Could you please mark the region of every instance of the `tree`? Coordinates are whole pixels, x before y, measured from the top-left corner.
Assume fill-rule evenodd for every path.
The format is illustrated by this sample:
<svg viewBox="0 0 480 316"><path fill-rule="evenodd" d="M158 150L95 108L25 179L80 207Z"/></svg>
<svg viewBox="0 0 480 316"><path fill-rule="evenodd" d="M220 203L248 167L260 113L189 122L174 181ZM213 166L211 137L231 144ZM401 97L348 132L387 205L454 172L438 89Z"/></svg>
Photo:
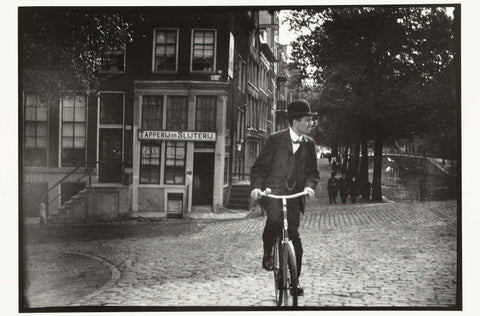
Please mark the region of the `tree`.
<svg viewBox="0 0 480 316"><path fill-rule="evenodd" d="M318 83L323 85L322 103L328 110L328 125L334 128L336 139L349 144L365 143L372 138L375 142L374 173L372 198L378 201L382 200L381 187L382 155L383 143L425 133L425 121L431 122L433 117L430 110L436 106L434 100L425 99L425 95L434 95L434 82L445 74L455 55L455 47L452 34L453 21L442 7L349 7L345 8L323 8L319 10L304 10L291 13L290 25L293 30L309 29L308 33L299 36L292 44L292 57L305 67L314 68L313 79Z"/></svg>
<svg viewBox="0 0 480 316"><path fill-rule="evenodd" d="M66 90L79 89L87 90L95 88L99 83L100 78L97 74L103 54L107 50L116 49L132 42L135 23L143 18L125 9L81 8L32 8L19 8L19 33L21 58L20 62L22 89L35 92L46 97L56 97Z"/></svg>

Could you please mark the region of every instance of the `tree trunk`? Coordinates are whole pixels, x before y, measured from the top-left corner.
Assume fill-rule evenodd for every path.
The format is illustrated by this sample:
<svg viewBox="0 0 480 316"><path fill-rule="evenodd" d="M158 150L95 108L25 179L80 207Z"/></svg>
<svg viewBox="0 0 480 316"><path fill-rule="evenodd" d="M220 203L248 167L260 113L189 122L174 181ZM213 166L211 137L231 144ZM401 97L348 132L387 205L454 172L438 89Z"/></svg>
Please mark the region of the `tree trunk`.
<svg viewBox="0 0 480 316"><path fill-rule="evenodd" d="M383 143L382 145L383 139L381 128L376 133L375 137L374 160L374 168L372 190L372 200L374 201L381 202L382 200L381 182L382 164L383 154L382 156Z"/></svg>
<svg viewBox="0 0 480 316"><path fill-rule="evenodd" d="M344 147L343 159L342 170L342 174L346 174L348 169L347 168L349 161L349 157L348 159L349 153L349 145L348 145Z"/></svg>
<svg viewBox="0 0 480 316"><path fill-rule="evenodd" d="M337 164L339 160L338 147L335 145L336 146L332 146L331 152L332 158L336 158L335 159L337 162Z"/></svg>
<svg viewBox="0 0 480 316"><path fill-rule="evenodd" d="M363 139L362 141L361 148L362 155L360 163L359 180L359 182L361 186L361 194L363 199L370 199L370 188L368 176L368 150L367 143L368 143L367 139Z"/></svg>
<svg viewBox="0 0 480 316"><path fill-rule="evenodd" d="M353 148L352 167L352 175L355 176L356 179L358 179L358 168L359 164L360 148L360 144L355 144Z"/></svg>

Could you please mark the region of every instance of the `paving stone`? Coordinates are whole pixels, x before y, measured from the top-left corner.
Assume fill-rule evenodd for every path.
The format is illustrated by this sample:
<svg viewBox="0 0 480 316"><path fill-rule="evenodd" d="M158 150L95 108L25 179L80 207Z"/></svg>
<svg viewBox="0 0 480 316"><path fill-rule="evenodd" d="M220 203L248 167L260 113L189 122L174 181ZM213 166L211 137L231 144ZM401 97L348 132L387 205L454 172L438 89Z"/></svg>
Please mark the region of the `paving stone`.
<svg viewBox="0 0 480 316"><path fill-rule="evenodd" d="M302 218L300 232L304 247L304 262L301 281L307 293L300 299L300 305L320 308L349 306L452 307L456 302L456 250L456 201L419 203L348 204L329 207L310 205ZM265 217L240 220L216 222L197 222L198 228L186 234L154 235L157 231L147 224L130 225L132 231L127 239L114 238L102 240L79 239L67 242L59 240L46 244L39 243L25 247L31 265L47 261L54 248L56 252L71 251L87 253L107 260L121 270L120 280L110 288L85 299L80 298L69 303L73 306L189 306L275 307L272 274L261 269L262 242L261 238ZM106 227L115 235L116 225Z"/></svg>

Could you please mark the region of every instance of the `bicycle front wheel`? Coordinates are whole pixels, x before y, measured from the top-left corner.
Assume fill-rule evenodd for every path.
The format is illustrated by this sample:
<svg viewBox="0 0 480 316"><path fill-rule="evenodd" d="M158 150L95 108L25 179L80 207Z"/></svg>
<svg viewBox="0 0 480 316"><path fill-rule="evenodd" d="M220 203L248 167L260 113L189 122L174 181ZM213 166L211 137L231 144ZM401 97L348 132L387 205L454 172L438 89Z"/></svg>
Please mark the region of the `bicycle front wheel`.
<svg viewBox="0 0 480 316"><path fill-rule="evenodd" d="M289 294L292 299L292 306L298 306L298 280L296 260L294 249L292 242L288 241L288 242L283 244L282 265L282 277L283 299L283 305L288 307L289 303Z"/></svg>
<svg viewBox="0 0 480 316"><path fill-rule="evenodd" d="M281 266L282 268L282 260L281 254L282 246L282 242L280 238L278 238L274 245L273 256L274 275L275 297L277 306L281 306L283 299L283 290L282 271Z"/></svg>

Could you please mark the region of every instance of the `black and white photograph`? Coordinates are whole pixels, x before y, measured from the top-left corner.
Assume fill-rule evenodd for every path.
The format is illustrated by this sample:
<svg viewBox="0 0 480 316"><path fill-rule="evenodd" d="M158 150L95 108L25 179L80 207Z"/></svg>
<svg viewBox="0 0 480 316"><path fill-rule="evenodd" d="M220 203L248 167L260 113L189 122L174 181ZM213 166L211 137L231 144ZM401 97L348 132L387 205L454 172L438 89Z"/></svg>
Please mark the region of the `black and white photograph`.
<svg viewBox="0 0 480 316"><path fill-rule="evenodd" d="M466 7L461 2L385 3L336 3L319 1L294 3L186 5L161 3L97 6L30 3L16 6L18 62L15 123L5 134L19 134L12 152L17 153L17 201L7 211L19 216L9 225L19 227L10 239L18 239L17 255L18 313L141 312L383 311L465 311L466 277L463 267L472 265L463 251L466 242L462 174L467 170L463 164L465 142L463 56ZM474 192L479 182L468 187Z"/></svg>

